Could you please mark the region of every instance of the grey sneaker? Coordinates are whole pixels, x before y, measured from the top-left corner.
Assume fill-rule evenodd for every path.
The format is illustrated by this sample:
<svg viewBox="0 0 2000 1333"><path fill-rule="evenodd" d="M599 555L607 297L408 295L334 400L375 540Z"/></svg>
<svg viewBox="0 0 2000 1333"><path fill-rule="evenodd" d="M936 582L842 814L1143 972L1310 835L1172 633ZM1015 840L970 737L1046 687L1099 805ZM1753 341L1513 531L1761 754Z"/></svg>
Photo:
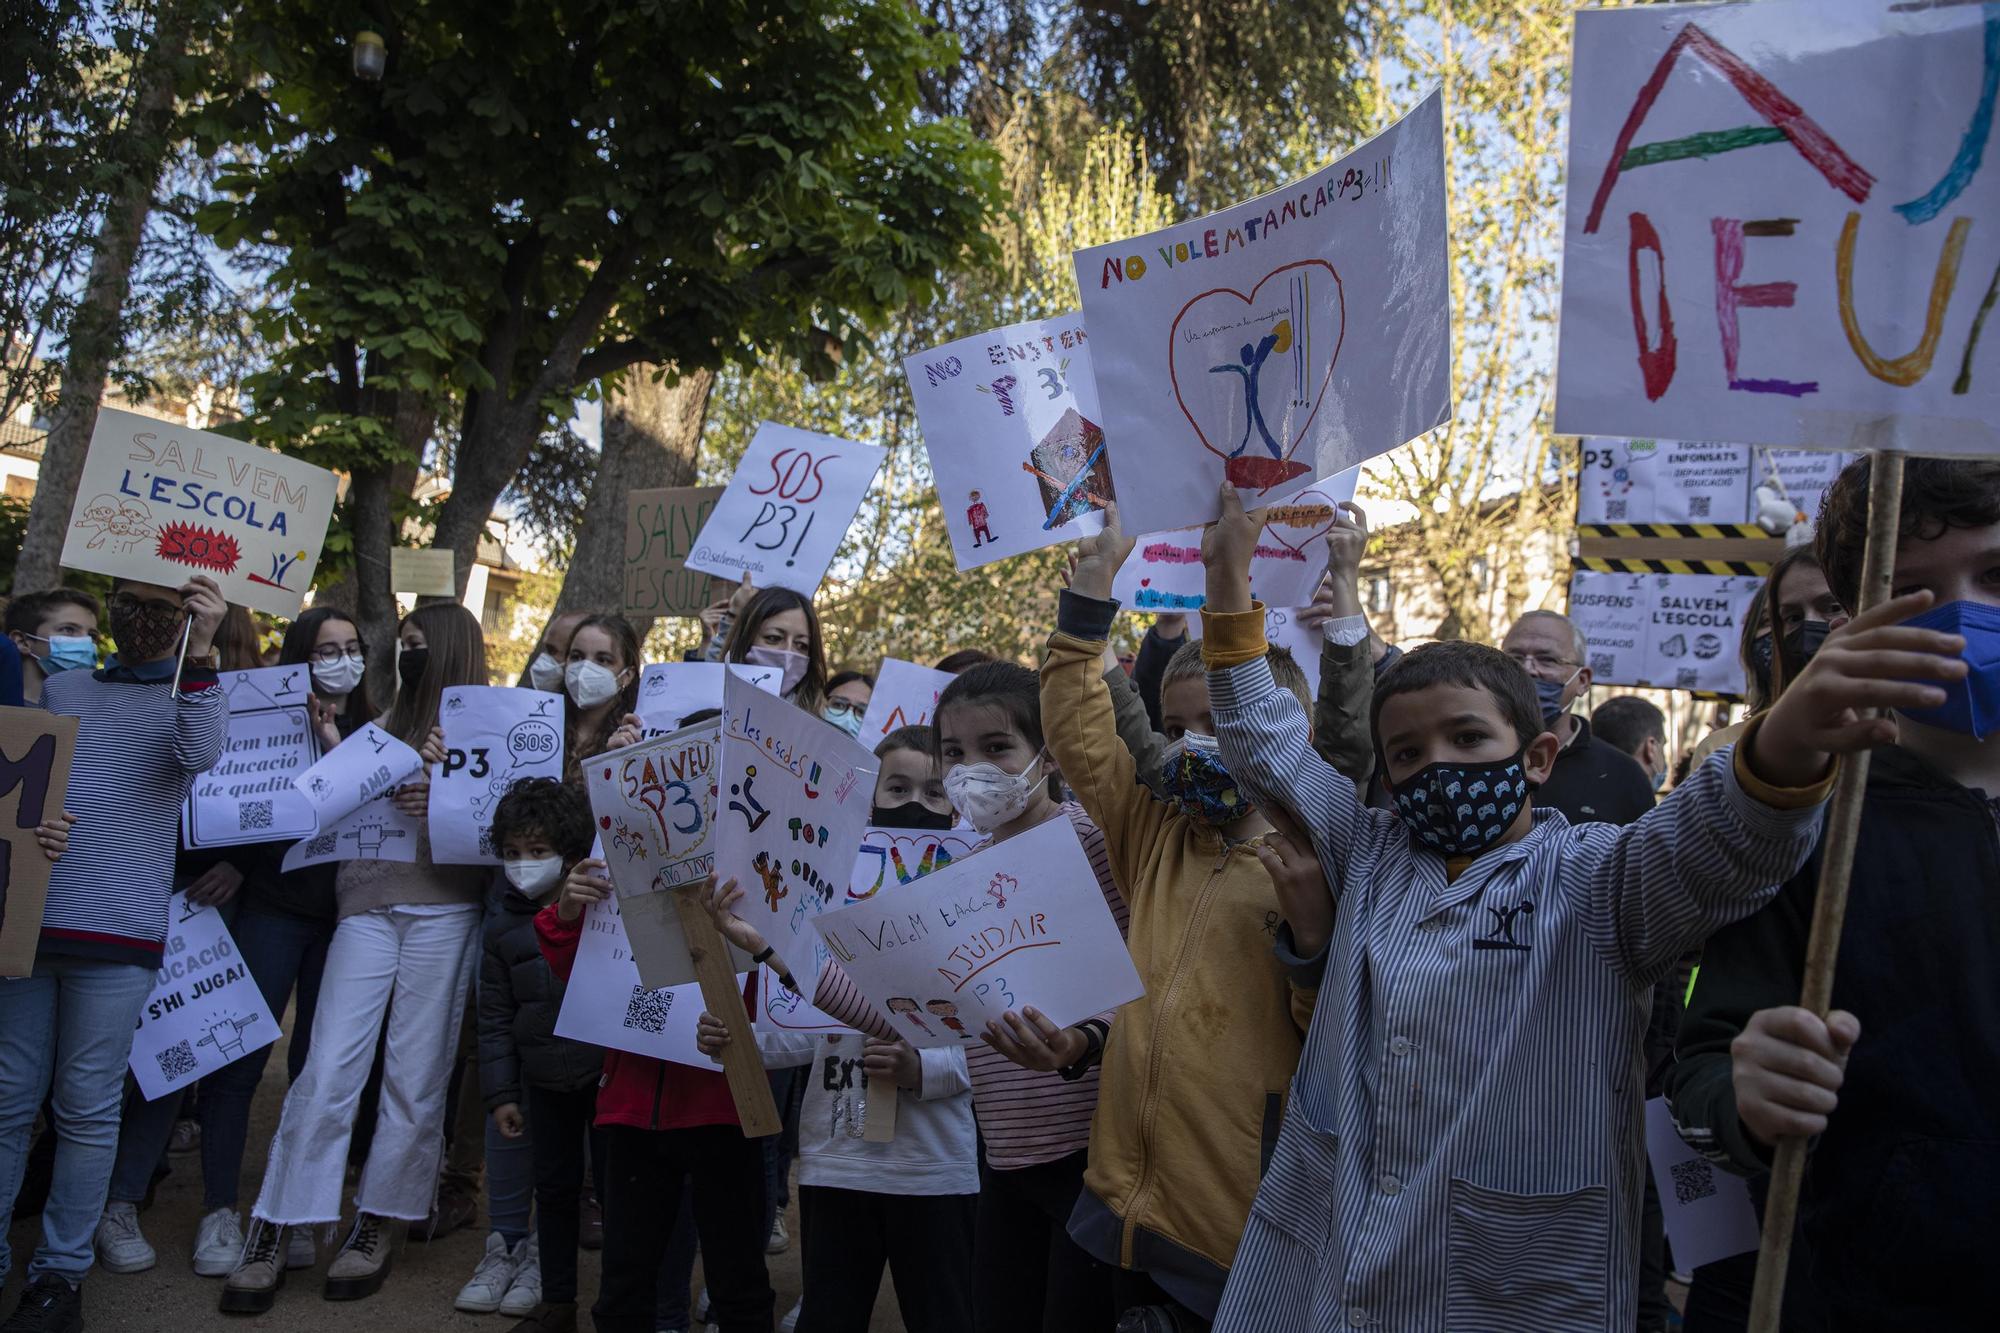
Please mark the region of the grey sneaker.
<svg viewBox="0 0 2000 1333"><path fill-rule="evenodd" d="M222 1207L211 1211L202 1218L198 1228L192 1259L192 1266L197 1275L208 1277L225 1277L234 1271L241 1257L244 1239L243 1231L233 1207Z"/></svg>
<svg viewBox="0 0 2000 1333"><path fill-rule="evenodd" d="M499 1232L490 1232L486 1239L483 1253L471 1278L459 1290L454 1303L456 1309L471 1313L489 1314L500 1310L518 1270L518 1255L508 1247Z"/></svg>
<svg viewBox="0 0 2000 1333"><path fill-rule="evenodd" d="M238 1262L225 1283L219 1302L221 1312L236 1314L261 1314L271 1309L284 1280L284 1266L281 1261L287 1228L253 1217Z"/></svg>
<svg viewBox="0 0 2000 1333"><path fill-rule="evenodd" d="M539 1260L538 1237L532 1233L516 1245L513 1256L517 1265L513 1278L499 1307L500 1314L515 1317L527 1316L542 1304L542 1288Z"/></svg>
<svg viewBox="0 0 2000 1333"><path fill-rule="evenodd" d="M325 1299L334 1301L362 1299L379 1290L390 1268L394 1224L388 1219L364 1212L359 1214L353 1229L330 1265L323 1289Z"/></svg>
<svg viewBox="0 0 2000 1333"><path fill-rule="evenodd" d="M94 1240L100 1264L110 1273L129 1274L147 1271L156 1265L157 1255L140 1230L136 1203L114 1201L107 1204L96 1230Z"/></svg>

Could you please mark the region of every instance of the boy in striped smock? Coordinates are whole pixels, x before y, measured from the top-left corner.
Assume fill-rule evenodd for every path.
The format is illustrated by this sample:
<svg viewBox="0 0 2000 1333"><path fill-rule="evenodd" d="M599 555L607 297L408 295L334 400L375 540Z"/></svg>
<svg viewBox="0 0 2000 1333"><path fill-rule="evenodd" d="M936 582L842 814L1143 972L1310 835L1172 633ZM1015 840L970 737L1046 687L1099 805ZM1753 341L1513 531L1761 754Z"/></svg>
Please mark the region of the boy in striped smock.
<svg viewBox="0 0 2000 1333"><path fill-rule="evenodd" d="M1330 890L1316 912L1294 910L1279 934L1279 955L1321 994L1274 1155L1257 1194L1217 1317L1217 1330L1612 1330L1632 1327L1642 1146L1642 1046L1652 985L1709 933L1760 908L1813 850L1837 755L1882 743L1888 723L1860 719L1860 710L1911 704L1964 673L1956 637L1896 624L1912 608L1893 601L1836 631L1782 700L1652 811L1630 826L1578 825L1529 801L1558 754L1524 670L1493 648L1456 641L1417 648L1382 675L1372 703L1373 735L1394 811L1364 808L1351 783L1312 752L1304 710L1266 667L1263 610L1248 596L1248 563L1261 525L1224 486L1221 518L1203 537L1208 580L1204 649L1222 758L1255 805L1283 807L1310 833Z"/></svg>

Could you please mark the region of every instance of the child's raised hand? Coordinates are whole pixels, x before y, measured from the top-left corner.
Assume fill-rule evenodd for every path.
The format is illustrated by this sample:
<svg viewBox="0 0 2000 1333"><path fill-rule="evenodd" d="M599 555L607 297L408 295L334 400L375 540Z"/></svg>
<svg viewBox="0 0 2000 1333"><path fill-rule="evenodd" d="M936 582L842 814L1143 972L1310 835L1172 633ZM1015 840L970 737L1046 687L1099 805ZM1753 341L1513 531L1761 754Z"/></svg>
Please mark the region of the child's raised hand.
<svg viewBox="0 0 2000 1333"><path fill-rule="evenodd" d="M1344 501L1336 505L1333 526L1326 536L1328 551L1328 570L1336 581L1344 580L1350 587L1356 581L1369 536L1365 512L1353 502Z"/></svg>
<svg viewBox="0 0 2000 1333"><path fill-rule="evenodd" d="M1930 681L1956 681L1967 674L1963 637L1900 623L1930 607L1933 594L1921 591L1886 601L1837 628L1760 722L1747 757L1752 773L1780 787L1806 787L1824 778L1832 755L1856 752L1895 742L1899 729L1893 716L1867 717L1869 710L1933 707L1944 702L1946 693Z"/></svg>
<svg viewBox="0 0 2000 1333"><path fill-rule="evenodd" d="M1136 544L1136 538L1128 538L1122 533L1116 501L1105 504L1104 525L1100 532L1082 538L1076 544L1069 585L1073 592L1099 600L1110 600L1115 577Z"/></svg>
<svg viewBox="0 0 2000 1333"><path fill-rule="evenodd" d="M419 752L426 764L444 764L447 758L444 732L440 724L433 724Z"/></svg>
<svg viewBox="0 0 2000 1333"><path fill-rule="evenodd" d="M914 1047L904 1040L884 1041L870 1037L865 1043L863 1066L867 1078L890 1077L898 1087L915 1091L921 1089L921 1061Z"/></svg>
<svg viewBox="0 0 2000 1333"><path fill-rule="evenodd" d="M1860 1036L1860 1025L1852 1013L1834 1010L1824 1021L1802 1007L1786 1006L1755 1012L1746 1027L1731 1043L1731 1072L1738 1116L1751 1137L1768 1148L1781 1139L1807 1137L1824 1132L1835 1106L1849 1052Z"/></svg>
<svg viewBox="0 0 2000 1333"><path fill-rule="evenodd" d="M507 1102L494 1108L492 1115L496 1127L506 1139L519 1139L525 1131L525 1120L517 1103Z"/></svg>
<svg viewBox="0 0 2000 1333"><path fill-rule="evenodd" d="M1204 527L1201 545L1202 560L1207 570L1206 608L1218 612L1240 612L1252 609L1248 568L1269 511L1262 509L1246 512L1235 488L1225 481L1219 488L1220 518Z"/></svg>
<svg viewBox="0 0 2000 1333"><path fill-rule="evenodd" d="M67 850L69 839L69 830L77 821L77 817L67 811L46 817L36 829L36 837L46 856L52 862L58 860Z"/></svg>
<svg viewBox="0 0 2000 1333"><path fill-rule="evenodd" d="M719 1058L723 1049L732 1038L726 1023L704 1010L697 1019L696 1046L700 1052L712 1058Z"/></svg>
<svg viewBox="0 0 2000 1333"><path fill-rule="evenodd" d="M719 882L711 875L702 894L704 903L719 932L739 949L754 956L763 952L768 942L755 927L743 920L735 909L746 895L734 877Z"/></svg>
<svg viewBox="0 0 2000 1333"><path fill-rule="evenodd" d="M1254 846L1255 854L1272 879L1281 914L1290 927L1294 943L1303 959L1317 957L1332 931L1334 903L1310 838L1284 810L1275 807L1259 811L1274 829Z"/></svg>
<svg viewBox="0 0 2000 1333"><path fill-rule="evenodd" d="M564 882L557 903L557 917L566 922L574 922L581 916L588 905L606 900L612 891L606 862L599 858L587 858L574 866Z"/></svg>
<svg viewBox="0 0 2000 1333"><path fill-rule="evenodd" d="M1077 1028L1058 1028L1037 1009L1027 1005L1019 1016L1011 1011L1004 1013L1001 1022L988 1022L984 1035L986 1042L1012 1062L1024 1068L1041 1072L1054 1072L1075 1064L1089 1049L1088 1038Z"/></svg>

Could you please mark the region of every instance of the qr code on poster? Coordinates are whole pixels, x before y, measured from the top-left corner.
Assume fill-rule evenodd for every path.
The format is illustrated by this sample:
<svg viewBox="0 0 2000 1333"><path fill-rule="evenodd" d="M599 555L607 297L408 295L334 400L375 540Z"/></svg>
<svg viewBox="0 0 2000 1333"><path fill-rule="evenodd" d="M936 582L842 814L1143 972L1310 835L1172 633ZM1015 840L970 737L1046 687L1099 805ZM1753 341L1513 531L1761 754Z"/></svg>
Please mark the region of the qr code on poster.
<svg viewBox="0 0 2000 1333"><path fill-rule="evenodd" d="M1615 656L1610 653L1595 652L1590 654L1590 660L1589 665L1594 677L1606 678L1615 670Z"/></svg>
<svg viewBox="0 0 2000 1333"><path fill-rule="evenodd" d="M1690 519L1708 519L1711 515L1711 503L1712 497L1707 495L1697 495L1688 497Z"/></svg>
<svg viewBox="0 0 2000 1333"><path fill-rule="evenodd" d="M273 801L268 800L246 800L239 803L239 830L270 829L274 824Z"/></svg>
<svg viewBox="0 0 2000 1333"><path fill-rule="evenodd" d="M663 1032L668 1014L672 1006L673 996L669 990L649 990L641 986L634 986L623 1021L624 1027L657 1035Z"/></svg>
<svg viewBox="0 0 2000 1333"><path fill-rule="evenodd" d="M176 1081L188 1078L198 1072L198 1062L189 1041L185 1039L155 1053L155 1057L162 1076L167 1080Z"/></svg>
<svg viewBox="0 0 2000 1333"><path fill-rule="evenodd" d="M1700 672L1694 668L1679 668L1676 673L1676 681L1675 688L1690 690L1699 688L1700 682Z"/></svg>
<svg viewBox="0 0 2000 1333"><path fill-rule="evenodd" d="M1714 1196L1716 1192L1713 1165L1697 1157L1670 1165L1670 1170L1677 1201L1680 1205L1688 1205Z"/></svg>
<svg viewBox="0 0 2000 1333"><path fill-rule="evenodd" d="M1606 521L1621 522L1627 519L1629 507L1629 502L1624 500L1608 500L1606 504Z"/></svg>

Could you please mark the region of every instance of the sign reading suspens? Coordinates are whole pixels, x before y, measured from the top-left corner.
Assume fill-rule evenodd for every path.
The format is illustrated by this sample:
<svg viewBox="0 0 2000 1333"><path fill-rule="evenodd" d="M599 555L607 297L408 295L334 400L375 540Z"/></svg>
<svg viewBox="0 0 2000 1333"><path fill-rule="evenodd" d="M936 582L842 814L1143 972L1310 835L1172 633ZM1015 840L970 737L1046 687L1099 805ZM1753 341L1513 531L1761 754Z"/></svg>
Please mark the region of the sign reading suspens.
<svg viewBox="0 0 2000 1333"><path fill-rule="evenodd" d="M297 616L318 560L335 499L335 477L323 469L248 443L122 411L101 408L84 464L61 558L66 567L177 588L197 573L214 578L227 601L284 618Z"/></svg>
<svg viewBox="0 0 2000 1333"><path fill-rule="evenodd" d="M761 424L738 468L697 537L685 567L737 581L747 572L758 587L786 587L810 596L817 589L887 452L883 448L767 422Z"/></svg>
<svg viewBox="0 0 2000 1333"><path fill-rule="evenodd" d="M1763 580L1755 577L1694 574L1626 574L1579 571L1572 575L1568 615L1589 643L1589 663L1595 683L1672 688L1741 695L1745 684L1738 654L1742 619Z"/></svg>
<svg viewBox="0 0 2000 1333"><path fill-rule="evenodd" d="M1251 506L1281 501L1312 482L1396 447L1450 419L1451 360L1441 95L1434 93L1396 124L1319 173L1257 199L1141 237L1078 251L1075 258L1123 526L1129 532L1158 532L1216 518L1218 487L1226 478Z"/></svg>
<svg viewBox="0 0 2000 1333"><path fill-rule="evenodd" d="M633 617L696 615L710 603L710 575L685 568L687 559L724 489L720 486L638 489L628 495L621 613Z"/></svg>
<svg viewBox="0 0 2000 1333"><path fill-rule="evenodd" d="M1564 434L1680 437L1833 449L1902 448L1932 454L2000 454L2000 362L1983 339L2000 259L2000 174L1990 142L2000 64L2000 13L1989 6L1921 0L1763 0L1759 4L1582 9L1576 14L1556 426Z"/></svg>
<svg viewBox="0 0 2000 1333"><path fill-rule="evenodd" d="M0 977L26 977L32 973L52 867L35 833L42 821L62 811L79 719L54 715L38 708L0 708L0 839L5 845L0 848Z"/></svg>
<svg viewBox="0 0 2000 1333"><path fill-rule="evenodd" d="M311 720L309 668L302 664L223 672L219 682L230 700L226 746L215 766L195 780L183 812L183 829L190 847L213 847L299 839L313 835L318 826L313 806L293 782L320 759L319 741Z"/></svg>

